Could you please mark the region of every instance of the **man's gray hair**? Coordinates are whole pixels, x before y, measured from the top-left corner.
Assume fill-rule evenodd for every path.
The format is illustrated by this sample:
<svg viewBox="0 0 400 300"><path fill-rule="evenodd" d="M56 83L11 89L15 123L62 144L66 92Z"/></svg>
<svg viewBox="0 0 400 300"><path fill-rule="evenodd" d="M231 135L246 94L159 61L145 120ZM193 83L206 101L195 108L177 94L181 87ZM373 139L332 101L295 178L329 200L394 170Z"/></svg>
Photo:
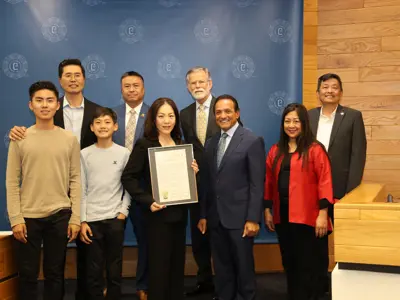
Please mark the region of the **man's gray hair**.
<svg viewBox="0 0 400 300"><path fill-rule="evenodd" d="M211 74L208 68L200 66L195 66L197 67L194 67L188 70L188 72L186 74L186 82L188 82L189 76L191 74L196 72L203 71L207 74L208 78L208 80L211 80Z"/></svg>

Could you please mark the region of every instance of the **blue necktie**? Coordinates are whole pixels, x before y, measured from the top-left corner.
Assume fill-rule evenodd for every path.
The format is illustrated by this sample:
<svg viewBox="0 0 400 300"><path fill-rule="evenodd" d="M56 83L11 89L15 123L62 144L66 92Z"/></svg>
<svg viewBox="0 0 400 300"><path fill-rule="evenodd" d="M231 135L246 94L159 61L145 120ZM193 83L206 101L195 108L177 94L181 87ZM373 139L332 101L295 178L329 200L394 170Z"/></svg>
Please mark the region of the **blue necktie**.
<svg viewBox="0 0 400 300"><path fill-rule="evenodd" d="M226 139L228 136L228 134L224 132L225 133L222 133L218 146L217 155L217 167L219 168L221 162L225 152L226 144Z"/></svg>

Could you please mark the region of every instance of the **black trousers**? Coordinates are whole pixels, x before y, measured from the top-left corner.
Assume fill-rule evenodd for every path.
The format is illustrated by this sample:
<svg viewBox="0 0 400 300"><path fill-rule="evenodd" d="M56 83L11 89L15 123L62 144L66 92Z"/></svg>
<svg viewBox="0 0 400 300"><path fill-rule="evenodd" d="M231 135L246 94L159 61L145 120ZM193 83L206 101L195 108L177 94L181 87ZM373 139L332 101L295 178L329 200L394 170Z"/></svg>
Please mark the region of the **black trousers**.
<svg viewBox="0 0 400 300"><path fill-rule="evenodd" d="M105 265L106 270L107 290L106 299L115 300L120 299L121 295L122 261L125 221L116 218L93 222L88 222L93 234L91 238L92 243L88 245L85 244L86 263L87 281L87 300L97 300L104 299L103 292L104 285L103 274Z"/></svg>
<svg viewBox="0 0 400 300"><path fill-rule="evenodd" d="M189 205L190 219L191 236L192 246L192 252L195 260L198 267L197 278L197 282L201 284L213 284L213 280L211 258L211 250L210 239L208 231L203 235L197 227L200 217L200 205L198 203Z"/></svg>
<svg viewBox="0 0 400 300"><path fill-rule="evenodd" d="M215 271L215 284L217 295L220 300L254 300L256 296L256 282L254 262L253 251L254 238L246 237L242 238L243 229L226 229L220 224L216 227L210 228L212 252Z"/></svg>
<svg viewBox="0 0 400 300"><path fill-rule="evenodd" d="M317 300L322 296L324 289L329 260L328 251L328 235L321 238L316 237L315 232L315 228L307 225L284 222L286 223L276 224L276 230L278 237L282 259L283 266L286 274L289 300Z"/></svg>
<svg viewBox="0 0 400 300"><path fill-rule="evenodd" d="M86 262L86 253L85 255L86 245L78 237L75 241L76 245L76 265L77 279L77 283L75 295L75 300L84 300L88 298L87 289L87 284L86 277L87 279L86 267L87 263Z"/></svg>
<svg viewBox="0 0 400 300"><path fill-rule="evenodd" d="M149 278L148 300L182 300L184 297L184 276L185 254L185 222L176 222L172 223L160 222L147 222L148 244Z"/></svg>
<svg viewBox="0 0 400 300"><path fill-rule="evenodd" d="M19 300L34 300L38 299L37 280L40 267L40 261L41 247L43 242L43 261L44 285L43 300L59 300L63 299L64 293L64 270L65 266L68 226L69 219L71 214L70 210L62 210L52 215L44 218L25 218L27 230L27 244L18 242L18 258L19 280Z"/></svg>

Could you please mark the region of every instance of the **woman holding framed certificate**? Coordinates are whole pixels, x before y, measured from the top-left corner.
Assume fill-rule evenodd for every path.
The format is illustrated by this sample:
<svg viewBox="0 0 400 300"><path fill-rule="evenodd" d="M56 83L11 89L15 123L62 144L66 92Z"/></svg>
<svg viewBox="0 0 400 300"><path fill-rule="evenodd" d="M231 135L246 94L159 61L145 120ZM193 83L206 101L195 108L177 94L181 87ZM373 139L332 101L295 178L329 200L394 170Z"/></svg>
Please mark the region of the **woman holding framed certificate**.
<svg viewBox="0 0 400 300"><path fill-rule="evenodd" d="M124 188L131 196L133 201L141 203L144 210L147 231L149 268L149 281L148 300L184 299L184 274L185 252L185 232L187 217L187 205L166 205L162 203L157 203L154 199L159 197L153 196L153 191L156 190L152 181L152 172L156 172L151 168L149 149L182 145L178 110L174 101L168 98L158 98L151 106L146 116L144 134L144 138L137 140L121 178ZM189 166L193 169L189 172L198 173L198 167L194 160Z"/></svg>

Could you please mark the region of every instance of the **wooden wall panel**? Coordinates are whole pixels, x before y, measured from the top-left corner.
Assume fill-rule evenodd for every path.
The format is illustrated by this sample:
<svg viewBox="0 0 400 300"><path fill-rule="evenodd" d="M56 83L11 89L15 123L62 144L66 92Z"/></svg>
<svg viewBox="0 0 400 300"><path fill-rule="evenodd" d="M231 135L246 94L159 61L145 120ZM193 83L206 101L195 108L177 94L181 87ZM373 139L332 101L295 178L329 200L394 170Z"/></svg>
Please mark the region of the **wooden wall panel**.
<svg viewBox="0 0 400 300"><path fill-rule="evenodd" d="M364 7L377 7L394 6L400 6L400 0L364 0ZM344 1L343 0L339 0L342 1ZM347 0L344 0L345 1Z"/></svg>
<svg viewBox="0 0 400 300"><path fill-rule="evenodd" d="M387 96L379 95L361 97L357 96L353 97L346 96L345 94L342 100L343 104L358 110L365 111L374 110L375 112L380 111L389 111L400 110L400 95ZM342 74L339 71L338 74ZM346 93L346 88L344 92Z"/></svg>
<svg viewBox="0 0 400 300"><path fill-rule="evenodd" d="M389 140L394 140L399 139L400 135L400 126L372 126L372 139ZM399 177L400 179L400 176L396 176Z"/></svg>
<svg viewBox="0 0 400 300"><path fill-rule="evenodd" d="M393 81L388 81L386 82L367 82L347 83L343 86L345 87L345 92L347 96L363 96L386 95L400 95L400 86L399 82Z"/></svg>
<svg viewBox="0 0 400 300"><path fill-rule="evenodd" d="M376 52L380 52L381 50L382 39L379 36L374 38L356 38L350 39L328 40L322 40L318 41L318 54L338 54L349 53Z"/></svg>
<svg viewBox="0 0 400 300"><path fill-rule="evenodd" d="M347 82L358 82L359 80L359 69L357 68L350 68L348 69L320 69L316 72L318 72L318 76L320 76L327 73L333 73L340 74L342 81ZM314 79L315 83L317 83L317 81L318 80Z"/></svg>
<svg viewBox="0 0 400 300"><path fill-rule="evenodd" d="M385 66L383 67L366 67L360 68L360 75L359 77L360 81L399 81L400 79L400 66Z"/></svg>
<svg viewBox="0 0 400 300"><path fill-rule="evenodd" d="M338 0L334 1L330 0L319 0L318 4L318 8L320 11L329 10L340 10L347 9L362 8L364 3L364 0L344 0L346 1Z"/></svg>
<svg viewBox="0 0 400 300"><path fill-rule="evenodd" d="M352 68L372 66L389 66L400 65L400 51L389 51L385 52L361 53L341 54L323 55L318 55L318 68Z"/></svg>
<svg viewBox="0 0 400 300"><path fill-rule="evenodd" d="M400 21L390 21L388 22L359 23L351 24L339 25L319 26L319 39L322 40L354 38L367 37L380 37L385 36L400 35Z"/></svg>
<svg viewBox="0 0 400 300"><path fill-rule="evenodd" d="M398 111L365 111L363 112L364 124L367 125L377 126L381 125L388 126L393 126L395 125L400 126L400 110Z"/></svg>
<svg viewBox="0 0 400 300"><path fill-rule="evenodd" d="M382 51L387 51L400 50L400 36L392 36L388 37L382 37ZM398 13L400 13L399 11Z"/></svg>
<svg viewBox="0 0 400 300"><path fill-rule="evenodd" d="M393 21L400 20L400 15L399 13L400 7L386 6L382 7L376 7L356 9L343 10L331 11L321 11L319 14L319 20L318 24L321 26L328 25L338 25L358 23L365 23L382 22L382 20L389 21Z"/></svg>
<svg viewBox="0 0 400 300"><path fill-rule="evenodd" d="M400 155L367 155L367 161L365 169L370 170L399 170L400 168Z"/></svg>

